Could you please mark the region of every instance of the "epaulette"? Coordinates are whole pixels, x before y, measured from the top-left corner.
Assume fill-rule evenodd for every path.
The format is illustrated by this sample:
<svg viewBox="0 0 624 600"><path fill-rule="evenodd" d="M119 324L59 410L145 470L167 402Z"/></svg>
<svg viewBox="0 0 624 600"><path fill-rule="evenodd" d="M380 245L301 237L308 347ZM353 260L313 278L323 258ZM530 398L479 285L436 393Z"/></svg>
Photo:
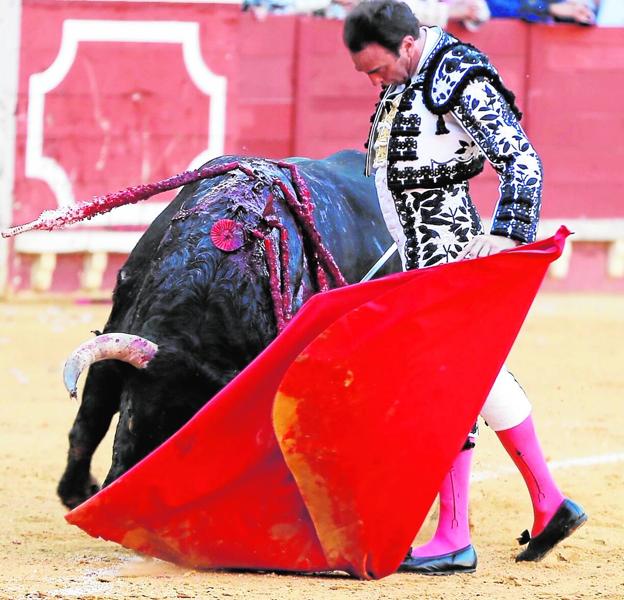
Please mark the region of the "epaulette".
<svg viewBox="0 0 624 600"><path fill-rule="evenodd" d="M515 103L515 96L503 83L496 69L490 62L486 55L470 44L458 42L449 45L443 46L432 58L424 79L423 101L428 110L437 115L442 115L447 113L455 107L468 84L480 77L486 78L501 94L508 103L517 118L521 119L522 115Z"/></svg>

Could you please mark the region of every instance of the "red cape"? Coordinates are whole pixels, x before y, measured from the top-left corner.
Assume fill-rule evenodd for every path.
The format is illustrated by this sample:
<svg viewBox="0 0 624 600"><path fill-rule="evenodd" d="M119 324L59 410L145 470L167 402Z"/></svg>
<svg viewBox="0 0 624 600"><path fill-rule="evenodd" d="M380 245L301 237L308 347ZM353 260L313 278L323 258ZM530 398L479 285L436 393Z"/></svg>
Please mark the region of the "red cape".
<svg viewBox="0 0 624 600"><path fill-rule="evenodd" d="M343 570L362 578L380 578L395 571L421 525L443 479L472 426L524 320L550 262L560 256L568 231L562 227L553 238L486 258L412 271L323 293L311 298L274 342L176 434L120 478L68 514L66 519L91 534L156 557L197 568L235 568L299 571Z"/></svg>

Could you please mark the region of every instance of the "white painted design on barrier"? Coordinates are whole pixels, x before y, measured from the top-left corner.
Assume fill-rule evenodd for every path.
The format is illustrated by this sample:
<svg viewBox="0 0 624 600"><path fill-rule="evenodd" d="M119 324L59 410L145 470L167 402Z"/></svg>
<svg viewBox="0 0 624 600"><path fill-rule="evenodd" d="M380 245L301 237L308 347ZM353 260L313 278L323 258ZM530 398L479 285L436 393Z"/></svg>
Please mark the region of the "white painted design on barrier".
<svg viewBox="0 0 624 600"><path fill-rule="evenodd" d="M18 81L22 4L21 0L4 0L0 6L0 54L2 62L2 75L0 79L0 130L2 134L0 138L0 228L5 229L12 224L14 192L15 153L16 141L16 110L18 94ZM5 239L0 239L0 296L3 296L10 284L8 276L9 272L9 241Z"/></svg>
<svg viewBox="0 0 624 600"><path fill-rule="evenodd" d="M200 49L199 26L198 22L154 21L74 20L66 20L63 25L62 40L59 52L52 65L45 71L31 75L29 83L28 129L26 148L26 176L44 180L53 190L59 206L66 206L75 202L71 183L66 172L58 162L43 154L45 95L58 86L68 74L75 60L79 42L124 42L181 44L184 62L192 82L210 98L209 132L207 149L191 161L188 168L195 168L213 157L223 154L225 135L226 92L227 88L226 78L215 74L204 64ZM118 217L126 224L128 219L122 217L119 210L89 221L89 225L100 227L119 224ZM128 212L134 215L133 224L145 225L152 221L154 208L153 202L149 209L149 221L143 214L145 206L137 206ZM166 205L160 202L158 212Z"/></svg>
<svg viewBox="0 0 624 600"><path fill-rule="evenodd" d="M554 470L577 467L584 467L621 462L624 461L624 452L601 455L597 455L552 461L548 461L549 469ZM496 479L502 476L518 472L516 468L511 466L492 471L474 472L470 481L477 482Z"/></svg>

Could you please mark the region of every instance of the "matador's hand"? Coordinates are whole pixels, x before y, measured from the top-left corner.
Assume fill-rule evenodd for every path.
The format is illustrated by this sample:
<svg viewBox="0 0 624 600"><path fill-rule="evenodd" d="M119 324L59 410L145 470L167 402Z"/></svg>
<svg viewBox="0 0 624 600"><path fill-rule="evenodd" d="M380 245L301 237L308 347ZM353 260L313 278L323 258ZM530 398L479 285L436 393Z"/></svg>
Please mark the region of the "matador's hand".
<svg viewBox="0 0 624 600"><path fill-rule="evenodd" d="M462 252L458 255L458 259L483 257L498 253L518 246L520 243L509 238L497 235L486 234L488 235L479 235L472 238Z"/></svg>

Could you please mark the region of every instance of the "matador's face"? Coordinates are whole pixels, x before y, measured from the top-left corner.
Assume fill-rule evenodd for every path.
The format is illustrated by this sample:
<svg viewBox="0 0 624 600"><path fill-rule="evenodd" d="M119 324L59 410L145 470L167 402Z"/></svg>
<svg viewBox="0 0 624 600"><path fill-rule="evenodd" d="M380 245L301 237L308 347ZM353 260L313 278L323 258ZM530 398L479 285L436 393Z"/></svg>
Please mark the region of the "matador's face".
<svg viewBox="0 0 624 600"><path fill-rule="evenodd" d="M358 52L350 54L357 71L364 73L368 76L372 84L376 86L405 83L409 80L415 69L417 62L417 47L416 40L411 36L406 36L400 46L397 54L377 43L371 43Z"/></svg>

